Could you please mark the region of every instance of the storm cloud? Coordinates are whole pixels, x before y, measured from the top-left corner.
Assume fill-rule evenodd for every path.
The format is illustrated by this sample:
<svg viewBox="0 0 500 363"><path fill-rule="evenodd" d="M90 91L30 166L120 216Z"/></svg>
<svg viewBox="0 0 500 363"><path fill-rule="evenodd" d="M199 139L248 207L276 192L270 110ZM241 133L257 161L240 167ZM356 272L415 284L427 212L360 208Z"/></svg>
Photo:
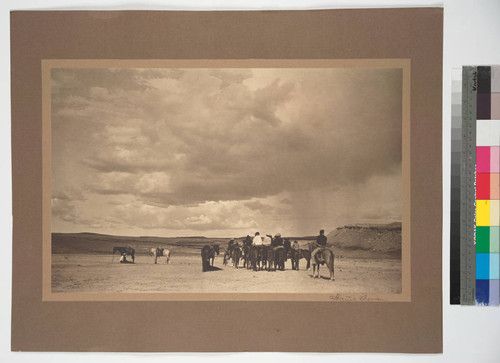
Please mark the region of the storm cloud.
<svg viewBox="0 0 500 363"><path fill-rule="evenodd" d="M289 233L311 233L322 226L326 228L342 223L364 221L383 222L401 219L401 195L402 73L400 69L337 68L326 69L303 68L299 69L52 69L52 158L53 228L62 231L88 230L92 225L107 225L98 231L110 233L153 233L165 235L202 231L206 234L250 233L249 229L291 229ZM76 199L62 198L66 190L73 190Z"/></svg>

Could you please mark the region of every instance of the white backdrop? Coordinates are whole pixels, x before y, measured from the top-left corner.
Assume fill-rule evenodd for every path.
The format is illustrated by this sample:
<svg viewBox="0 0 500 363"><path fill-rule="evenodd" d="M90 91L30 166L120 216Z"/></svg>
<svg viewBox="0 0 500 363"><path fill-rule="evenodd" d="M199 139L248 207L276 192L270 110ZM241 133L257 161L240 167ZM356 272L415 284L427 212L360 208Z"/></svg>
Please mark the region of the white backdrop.
<svg viewBox="0 0 500 363"><path fill-rule="evenodd" d="M111 9L205 10L244 9L298 9L379 7L443 6L443 1L368 1L355 0L351 1L273 0L166 1L149 1L145 3L132 3L124 1L96 0L79 1L69 0L6 0L1 3L0 24L1 29L0 38L1 43L0 94L2 120L0 124L0 164L2 188L0 194L0 224L2 240L3 262L0 266L1 277L0 288L0 362L86 362L120 361L125 362L180 360L195 362L249 362L259 360L282 359L288 362L324 362L334 360L338 362L491 362L500 363L500 307L465 307L449 305L449 237L450 119L451 96L450 77L452 68L459 68L465 64L500 64L500 0L483 0L479 1L463 0L445 1L443 79L443 287L444 353L437 355L383 354L299 354L277 353L203 354L151 354L43 353L10 353L10 313L12 220L11 211L10 99L9 11L35 9Z"/></svg>

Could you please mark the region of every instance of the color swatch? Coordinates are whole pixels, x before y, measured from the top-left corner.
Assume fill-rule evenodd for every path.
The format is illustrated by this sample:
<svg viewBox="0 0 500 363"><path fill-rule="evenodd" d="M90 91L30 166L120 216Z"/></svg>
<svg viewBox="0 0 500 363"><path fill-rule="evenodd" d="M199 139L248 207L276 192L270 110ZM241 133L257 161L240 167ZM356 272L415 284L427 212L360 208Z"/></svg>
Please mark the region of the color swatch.
<svg viewBox="0 0 500 363"><path fill-rule="evenodd" d="M452 73L451 148L450 258L450 304L494 306L500 306L500 66L465 66L462 70L454 69Z"/></svg>
<svg viewBox="0 0 500 363"><path fill-rule="evenodd" d="M500 67L479 66L477 70L477 105L476 138L476 281L476 305L500 305L500 255L499 251L500 229L500 189L499 172L500 164L499 160L500 146Z"/></svg>

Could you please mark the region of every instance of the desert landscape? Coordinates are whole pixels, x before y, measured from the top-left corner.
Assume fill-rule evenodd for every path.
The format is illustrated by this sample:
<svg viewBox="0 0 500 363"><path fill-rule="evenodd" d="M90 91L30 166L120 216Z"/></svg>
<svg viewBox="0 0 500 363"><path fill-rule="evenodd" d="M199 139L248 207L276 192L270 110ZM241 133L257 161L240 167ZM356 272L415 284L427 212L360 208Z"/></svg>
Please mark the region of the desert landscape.
<svg viewBox="0 0 500 363"><path fill-rule="evenodd" d="M325 293L397 294L402 292L402 247L401 232L402 210L402 69L351 66L311 67L254 67L218 68L209 63L200 67L177 67L183 63L165 63L165 67L153 68L62 67L51 70L51 231L51 292L56 293ZM331 254L325 253L326 264L320 267L320 278L315 278L305 259L299 261L299 270L293 270L290 258L283 264L284 250L272 250L278 257L280 271L256 271L222 263L230 238L241 244L245 236L281 234L305 250L323 228L334 256L334 269ZM171 258L159 257L158 264L149 253L154 248L169 250ZM210 266L206 257L202 267L202 253L211 256L218 243L221 252ZM136 258L133 264L120 263L120 254L133 251Z"/></svg>
<svg viewBox="0 0 500 363"><path fill-rule="evenodd" d="M284 271L260 271L246 270L240 261L240 268L235 268L231 263L223 266L223 255L229 239L225 238L185 237L172 238L150 237L125 237L88 233L52 233L52 293L176 293L185 292L208 293L359 293L371 294L376 293L396 294L401 292L402 277L401 248L401 222L383 225L349 225L337 228L328 234L328 245L335 253L335 281L328 281L328 269L324 266L320 269L321 279L311 279L312 269L306 270L306 260L300 259L299 270L292 270L291 261L287 260ZM200 252L203 246L211 243L221 245L220 255L215 258L213 271L202 272ZM130 246L136 250L135 264L119 264L119 253L112 255L114 246ZM155 247L170 249L171 257L170 264L161 256L154 265L154 258L148 254L148 250ZM304 249L315 236L301 237L290 236L291 241L297 240Z"/></svg>

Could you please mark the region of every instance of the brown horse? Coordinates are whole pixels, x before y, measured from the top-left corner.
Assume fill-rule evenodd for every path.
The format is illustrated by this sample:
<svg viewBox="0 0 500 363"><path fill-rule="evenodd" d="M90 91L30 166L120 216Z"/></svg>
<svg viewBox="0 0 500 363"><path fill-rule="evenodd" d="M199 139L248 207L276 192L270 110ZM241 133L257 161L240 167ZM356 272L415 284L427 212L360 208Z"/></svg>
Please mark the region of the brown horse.
<svg viewBox="0 0 500 363"><path fill-rule="evenodd" d="M261 261L262 257L262 255L261 251L263 246L251 246L250 251L250 260L251 268L255 271L259 270L260 268Z"/></svg>
<svg viewBox="0 0 500 363"><path fill-rule="evenodd" d="M265 247L267 246L261 246L260 251L260 258L262 265L260 269L262 270L267 269L268 261L268 249Z"/></svg>
<svg viewBox="0 0 500 363"><path fill-rule="evenodd" d="M112 260L114 260L114 256L117 251L118 253L119 251L120 255L127 254L125 255L130 255L133 263L135 260L135 249L130 247L113 247L113 256Z"/></svg>
<svg viewBox="0 0 500 363"><path fill-rule="evenodd" d="M306 269L310 268L311 253L309 250L305 249L298 249L300 250L295 249L291 249L291 253L292 269L295 270L299 270L299 263L300 259L304 258L307 262Z"/></svg>
<svg viewBox="0 0 500 363"><path fill-rule="evenodd" d="M286 250L283 246L279 246L274 249L275 264L276 268L282 271L286 270L285 269L285 265L287 254Z"/></svg>
<svg viewBox="0 0 500 363"><path fill-rule="evenodd" d="M245 267L248 269L250 269L251 268L250 253L251 246L246 244L245 244L242 249L242 255L243 263L243 267Z"/></svg>
<svg viewBox="0 0 500 363"><path fill-rule="evenodd" d="M238 246L234 246L232 249L231 257L233 262L233 266L236 268L239 268L239 262L242 255L242 252L240 247Z"/></svg>
<svg viewBox="0 0 500 363"><path fill-rule="evenodd" d="M267 264L267 271L276 271L275 256L275 249L271 246L266 246L266 255L268 263Z"/></svg>
<svg viewBox="0 0 500 363"><path fill-rule="evenodd" d="M323 248L318 251L314 257L316 264L313 264L312 278L316 278L320 277L319 268L320 264L324 264L327 266L330 273L330 280L333 281L335 280L334 275L334 254L332 250L328 248ZM314 247L311 244L310 248L311 252ZM315 271L317 266L317 272Z"/></svg>
<svg viewBox="0 0 500 363"><path fill-rule="evenodd" d="M223 265L227 265L228 261L231 259L231 255L232 251L230 249L226 249L224 254L223 261Z"/></svg>
<svg viewBox="0 0 500 363"><path fill-rule="evenodd" d="M201 252L202 262L202 272L205 272L213 269L213 265L215 257L215 254L219 255L220 252L218 243L217 244L212 246L210 245L206 245L202 248Z"/></svg>

